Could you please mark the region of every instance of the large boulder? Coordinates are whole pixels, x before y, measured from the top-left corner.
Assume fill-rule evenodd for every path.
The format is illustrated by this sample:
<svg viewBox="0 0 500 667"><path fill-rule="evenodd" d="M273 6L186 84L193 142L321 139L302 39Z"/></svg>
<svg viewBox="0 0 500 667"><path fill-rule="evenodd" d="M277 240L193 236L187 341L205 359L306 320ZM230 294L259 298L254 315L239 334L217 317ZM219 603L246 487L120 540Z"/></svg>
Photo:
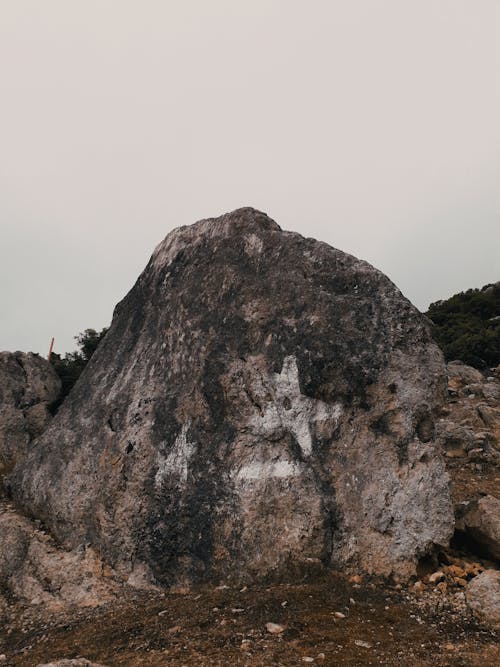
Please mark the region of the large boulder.
<svg viewBox="0 0 500 667"><path fill-rule="evenodd" d="M13 467L15 463L26 456L33 440L44 431L51 419L50 407L59 397L61 386L60 380L53 368L45 359L33 353L13 352L0 352L0 478Z"/></svg>
<svg viewBox="0 0 500 667"><path fill-rule="evenodd" d="M428 322L385 276L368 264L318 241L284 231L263 213L247 208L174 231L160 244L132 290L115 309L112 325L69 397L27 461L12 475L14 497L31 513L41 518L67 546L92 543L112 565L125 573L146 565L153 578L167 585L188 580L234 580L290 572L289 568L321 564L405 577L413 573L418 559L436 544L446 544L454 530L449 485L440 449L434 439L434 411L446 395L446 379L442 355L430 336Z"/></svg>

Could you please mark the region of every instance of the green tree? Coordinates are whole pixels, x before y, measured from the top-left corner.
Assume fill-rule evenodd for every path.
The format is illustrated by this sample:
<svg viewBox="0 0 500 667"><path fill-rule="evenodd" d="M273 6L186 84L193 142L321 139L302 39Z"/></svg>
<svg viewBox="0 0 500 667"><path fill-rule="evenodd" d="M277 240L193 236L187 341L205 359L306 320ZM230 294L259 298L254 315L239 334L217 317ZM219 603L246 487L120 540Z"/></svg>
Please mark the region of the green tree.
<svg viewBox="0 0 500 667"><path fill-rule="evenodd" d="M108 330L105 326L99 333L94 329L89 328L75 336L79 349L71 353L67 353L62 357L56 353L51 354L51 363L61 379L62 385L62 390L60 399L56 407L56 409L68 394L74 385L97 348L100 342Z"/></svg>
<svg viewBox="0 0 500 667"><path fill-rule="evenodd" d="M447 361L458 359L470 365L483 369L500 364L500 282L493 285L487 285L480 289L470 289L455 295L446 300L436 302L431 304L426 314L432 321L434 325L433 329L434 337L442 349Z"/></svg>

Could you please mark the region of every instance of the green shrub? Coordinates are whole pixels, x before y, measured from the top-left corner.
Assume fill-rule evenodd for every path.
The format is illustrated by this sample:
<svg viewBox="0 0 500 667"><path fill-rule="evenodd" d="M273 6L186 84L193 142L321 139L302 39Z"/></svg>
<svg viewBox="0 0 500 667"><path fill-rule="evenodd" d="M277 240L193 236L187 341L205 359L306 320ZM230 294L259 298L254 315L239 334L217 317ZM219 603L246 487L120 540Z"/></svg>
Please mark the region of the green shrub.
<svg viewBox="0 0 500 667"><path fill-rule="evenodd" d="M76 352L66 353L64 358L54 352L51 356L50 361L60 378L62 383L62 390L60 399L58 405L62 402L76 382L85 367L97 348L99 343L107 332L108 328L104 328L99 332L93 329L87 329L75 337L79 348Z"/></svg>
<svg viewBox="0 0 500 667"><path fill-rule="evenodd" d="M470 365L483 369L500 364L500 282L480 289L470 289L455 295L448 299L431 304L426 314L432 321L434 337L441 348L447 361L458 359Z"/></svg>

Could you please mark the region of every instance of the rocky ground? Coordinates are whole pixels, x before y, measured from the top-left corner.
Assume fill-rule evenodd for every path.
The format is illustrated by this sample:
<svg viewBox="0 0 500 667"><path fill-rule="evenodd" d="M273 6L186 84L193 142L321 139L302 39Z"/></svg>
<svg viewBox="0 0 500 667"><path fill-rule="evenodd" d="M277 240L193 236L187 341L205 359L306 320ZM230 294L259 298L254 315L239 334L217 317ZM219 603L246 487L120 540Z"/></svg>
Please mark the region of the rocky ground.
<svg viewBox="0 0 500 667"><path fill-rule="evenodd" d="M498 509L500 472L498 464L500 382L498 371L486 376L460 364L450 364L449 370L449 399L437 423L437 433L446 454L457 520L457 531L449 549L442 549L420 563L419 576L403 585L381 579L328 573L298 576L294 583L236 588L204 587L166 592L153 589L140 591L115 579L90 551L79 556L58 553L41 525L34 526L23 571L24 589L34 594L30 601L15 593L5 572L0 605L3 627L0 636L0 665L32 667L65 658L74 660L59 665L88 666L81 658L106 666L214 665L289 666L307 664L328 665L491 666L500 664L500 650L495 629L500 623L498 552L500 542ZM0 520L29 533L29 522L5 500L0 510ZM84 574L76 578L71 568Z"/></svg>
<svg viewBox="0 0 500 667"><path fill-rule="evenodd" d="M94 610L80 611L62 621L43 622L32 613L22 615L10 625L1 647L7 657L6 665L26 666L38 665L56 657L76 658L83 656L98 663L111 666L210 665L288 666L305 664L332 665L485 666L498 664L500 653L493 631L475 621L466 605L463 591L457 588L444 593L432 587L422 592L394 587L382 582L361 581L358 585L334 574L312 583L302 582L292 585L277 585L265 588L193 590L186 594L128 593L123 599Z"/></svg>

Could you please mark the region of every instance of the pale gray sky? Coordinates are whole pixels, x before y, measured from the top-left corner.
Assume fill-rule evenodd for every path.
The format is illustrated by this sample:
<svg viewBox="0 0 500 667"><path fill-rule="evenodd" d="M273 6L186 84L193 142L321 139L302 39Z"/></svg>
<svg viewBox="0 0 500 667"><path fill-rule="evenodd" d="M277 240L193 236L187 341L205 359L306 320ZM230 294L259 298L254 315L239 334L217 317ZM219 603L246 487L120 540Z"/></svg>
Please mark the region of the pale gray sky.
<svg viewBox="0 0 500 667"><path fill-rule="evenodd" d="M0 349L46 351L54 334L58 352L74 349L73 335L88 327L100 328L109 323L114 305L130 289L157 243L174 227L247 205L264 210L283 227L313 236L367 260L385 272L416 305L424 310L431 301L499 279L500 217L500 1L487 0L0 0L0 302L1 310Z"/></svg>

